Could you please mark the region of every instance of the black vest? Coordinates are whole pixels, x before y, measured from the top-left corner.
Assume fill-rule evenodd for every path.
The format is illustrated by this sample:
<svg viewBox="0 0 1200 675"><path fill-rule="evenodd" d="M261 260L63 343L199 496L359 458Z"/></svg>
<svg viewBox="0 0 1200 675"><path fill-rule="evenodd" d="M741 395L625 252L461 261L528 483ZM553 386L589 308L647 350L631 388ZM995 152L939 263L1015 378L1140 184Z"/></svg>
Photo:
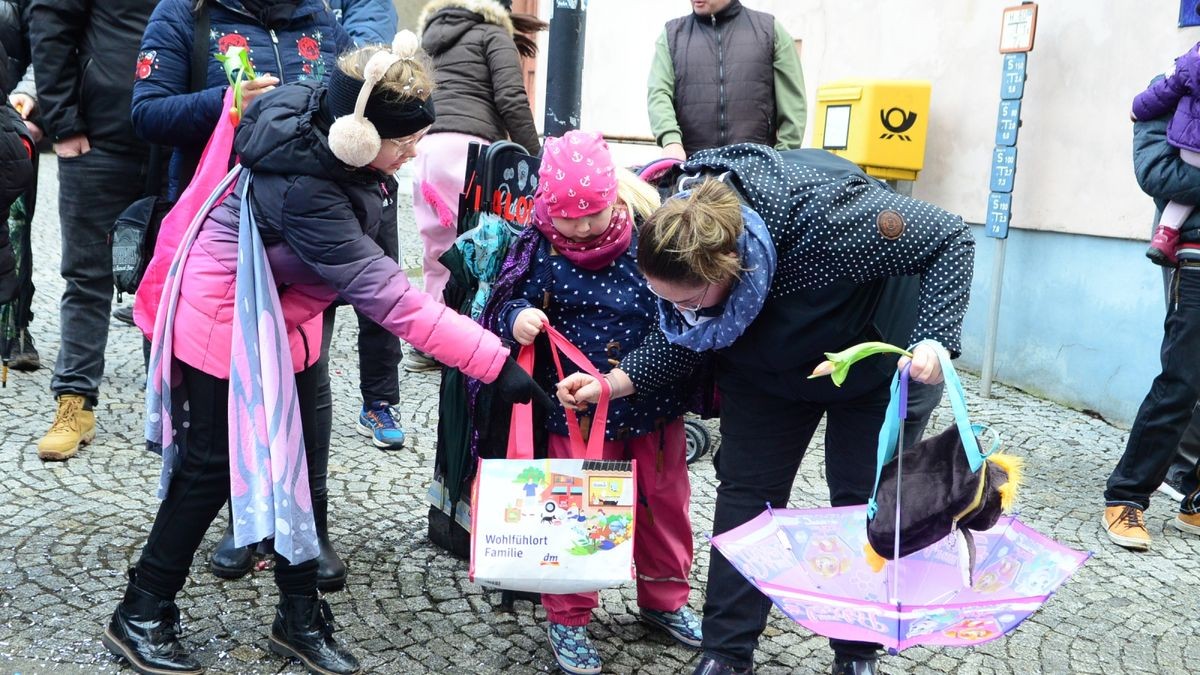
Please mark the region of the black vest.
<svg viewBox="0 0 1200 675"><path fill-rule="evenodd" d="M776 142L774 75L774 16L743 7L738 0L733 0L729 6L714 15L703 17L693 14L672 20L666 24L666 33L675 75L675 112L682 133L684 150L690 155L703 149L745 142L774 146Z"/></svg>

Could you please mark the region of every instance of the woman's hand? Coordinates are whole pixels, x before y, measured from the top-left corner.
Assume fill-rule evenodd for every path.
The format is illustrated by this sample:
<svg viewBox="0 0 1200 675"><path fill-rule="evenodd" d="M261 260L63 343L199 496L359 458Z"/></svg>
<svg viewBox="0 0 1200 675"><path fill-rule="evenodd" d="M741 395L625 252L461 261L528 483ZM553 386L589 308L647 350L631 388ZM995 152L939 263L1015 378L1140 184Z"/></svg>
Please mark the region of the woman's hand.
<svg viewBox="0 0 1200 675"><path fill-rule="evenodd" d="M899 360L897 367L901 370L907 364L911 363L909 374L911 379L926 384L936 384L942 382L943 376L938 351L941 347L935 343L929 342L920 342L912 349L913 357L902 356Z"/></svg>
<svg viewBox="0 0 1200 675"><path fill-rule="evenodd" d="M601 393L601 384L599 380L585 373L573 373L558 383L556 390L556 395L565 408L577 411L583 411L599 400ZM604 376L610 387L610 397L614 399L623 397L634 393L635 389L633 382L624 371L619 368L615 368Z"/></svg>
<svg viewBox="0 0 1200 675"><path fill-rule="evenodd" d="M575 373L568 376L557 384L556 391L556 396L565 409L577 411L583 411L598 400L601 392L601 386L597 379L584 373Z"/></svg>
<svg viewBox="0 0 1200 675"><path fill-rule="evenodd" d="M548 322L548 318L542 310L535 308L528 308L519 312L513 324L512 332L515 340L520 344L524 346L532 344L538 335L543 329L544 324Z"/></svg>
<svg viewBox="0 0 1200 675"><path fill-rule="evenodd" d="M251 102L261 95L275 88L280 82L278 78L270 75L264 75L257 78L247 81L242 84L242 112L248 109Z"/></svg>

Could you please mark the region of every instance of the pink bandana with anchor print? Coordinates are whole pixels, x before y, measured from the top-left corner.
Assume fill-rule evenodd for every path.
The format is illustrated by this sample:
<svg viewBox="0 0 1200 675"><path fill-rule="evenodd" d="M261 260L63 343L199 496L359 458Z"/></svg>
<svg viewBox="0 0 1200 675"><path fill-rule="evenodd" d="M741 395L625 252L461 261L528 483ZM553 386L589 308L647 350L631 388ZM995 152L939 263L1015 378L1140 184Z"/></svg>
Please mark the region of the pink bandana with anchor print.
<svg viewBox="0 0 1200 675"><path fill-rule="evenodd" d="M534 224L555 249L578 267L591 271L599 270L610 264L629 248L632 232L627 209L620 205L613 209L611 221L603 233L588 242L577 242L563 236L552 225L553 218L579 218L600 212L617 201L617 179L608 146L600 134L594 132L568 131L561 138L547 138L539 171L539 186L535 197Z"/></svg>
<svg viewBox="0 0 1200 675"><path fill-rule="evenodd" d="M594 132L569 131L560 138L547 138L539 171L539 184L535 200L544 202L547 213L553 217L576 218L596 213L611 205L617 198L617 179L608 146L601 135Z"/></svg>

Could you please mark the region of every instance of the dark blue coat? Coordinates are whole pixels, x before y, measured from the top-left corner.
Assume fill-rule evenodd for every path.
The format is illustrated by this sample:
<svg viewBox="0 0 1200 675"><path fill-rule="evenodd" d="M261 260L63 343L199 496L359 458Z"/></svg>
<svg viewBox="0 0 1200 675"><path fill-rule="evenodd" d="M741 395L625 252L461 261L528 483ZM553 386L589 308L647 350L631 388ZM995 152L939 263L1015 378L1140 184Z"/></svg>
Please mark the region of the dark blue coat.
<svg viewBox="0 0 1200 675"><path fill-rule="evenodd" d="M132 99L132 119L136 133L147 141L177 148L171 167L171 195L175 194L180 162L184 156L195 162L224 111L223 102L227 81L221 65L214 57L236 43L248 47L253 68L258 75L272 74L285 83L314 80L324 82L338 55L354 46L352 38L337 22L323 0L302 0L287 27L274 31L267 30L258 19L245 11L238 0L209 0L209 59L205 87L200 91L192 93L191 79L194 27L193 0L162 0L155 9L143 35Z"/></svg>
<svg viewBox="0 0 1200 675"><path fill-rule="evenodd" d="M505 304L501 316L503 337L510 338L513 323L520 310L535 306L545 311L551 324L580 349L601 372L607 372L627 354L640 346L657 325L657 305L636 265L636 234L628 250L606 268L593 272L576 267L552 249L548 241L541 237L526 280L514 299ZM678 387L611 401L605 437L609 440L635 437L646 434L681 416L686 409L686 387ZM567 436L565 412L557 405L546 421L547 428L554 433ZM551 363L540 363L536 377L543 386L552 389L557 376ZM564 368L575 369L568 363L564 362ZM542 306L548 296L550 304Z"/></svg>
<svg viewBox="0 0 1200 675"><path fill-rule="evenodd" d="M390 44L396 32L398 19L395 7L391 0L329 0L329 5L337 20L358 45L375 44Z"/></svg>

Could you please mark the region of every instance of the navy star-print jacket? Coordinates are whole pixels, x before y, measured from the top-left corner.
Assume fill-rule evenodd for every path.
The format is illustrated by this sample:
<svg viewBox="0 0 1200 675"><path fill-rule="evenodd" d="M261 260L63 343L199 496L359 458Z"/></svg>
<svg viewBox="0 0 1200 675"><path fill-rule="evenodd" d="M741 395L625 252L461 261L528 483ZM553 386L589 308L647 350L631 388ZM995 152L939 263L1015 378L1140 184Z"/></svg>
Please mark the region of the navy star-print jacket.
<svg viewBox="0 0 1200 675"><path fill-rule="evenodd" d="M142 39L132 97L132 119L136 133L146 141L177 148L171 164L171 195L175 195L181 161L195 162L224 111L222 103L228 81L215 55L234 45L246 47L257 75L274 75L284 83L314 80L322 83L335 66L337 56L355 45L352 38L339 24L323 0L302 0L287 26L271 32L237 0L208 0L210 32L206 83L193 87L191 81L195 21L193 0L162 0L153 12Z"/></svg>
<svg viewBox="0 0 1200 675"><path fill-rule="evenodd" d="M593 272L576 267L552 248L547 240L539 235L538 247L531 260L529 273L514 298L504 305L500 314L502 337L511 339L512 325L520 311L532 307L543 308L552 324L586 355L601 372L607 372L627 354L641 346L645 337L657 328L657 312L654 299L636 265L636 235L627 251L603 269ZM610 405L605 435L608 441L644 435L681 416L687 407L688 387L681 386L669 390L641 391L641 395L614 400ZM548 358L537 363L535 376L541 384L552 390L558 379ZM556 434L567 435L565 413L560 405L546 419L547 429ZM570 372L576 369L564 360L564 367Z"/></svg>

